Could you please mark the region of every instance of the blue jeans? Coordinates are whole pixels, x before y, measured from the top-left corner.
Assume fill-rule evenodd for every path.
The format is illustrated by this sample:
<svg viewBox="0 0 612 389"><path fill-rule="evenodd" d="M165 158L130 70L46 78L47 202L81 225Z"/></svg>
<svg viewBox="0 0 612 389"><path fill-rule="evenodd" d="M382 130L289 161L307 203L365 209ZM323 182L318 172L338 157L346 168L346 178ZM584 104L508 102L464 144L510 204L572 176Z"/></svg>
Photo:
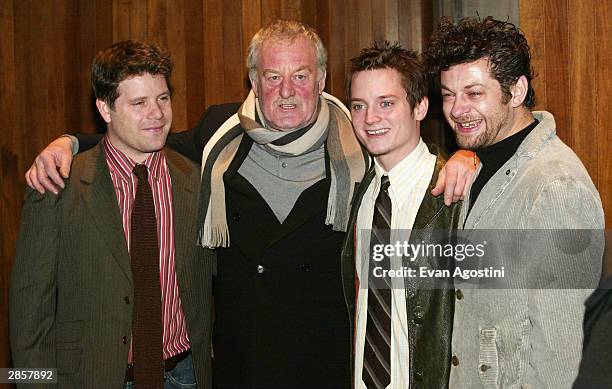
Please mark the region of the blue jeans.
<svg viewBox="0 0 612 389"><path fill-rule="evenodd" d="M191 354L178 363L174 369L164 373L164 389L183 389L188 388L197 389L192 358ZM136 389L134 382L128 382L124 384L124 389Z"/></svg>

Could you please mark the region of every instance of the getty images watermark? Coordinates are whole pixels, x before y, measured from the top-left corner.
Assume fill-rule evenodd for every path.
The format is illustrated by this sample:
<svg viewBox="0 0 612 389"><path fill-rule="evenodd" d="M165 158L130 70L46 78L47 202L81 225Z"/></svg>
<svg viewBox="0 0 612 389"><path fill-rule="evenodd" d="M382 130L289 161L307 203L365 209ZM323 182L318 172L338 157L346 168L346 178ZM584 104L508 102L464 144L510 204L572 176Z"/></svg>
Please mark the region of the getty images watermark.
<svg viewBox="0 0 612 389"><path fill-rule="evenodd" d="M441 278L461 278L467 280L474 278L505 278L505 266L495 268L491 266L480 269L463 268L458 264L465 260L475 258L484 258L487 241L480 243L428 243L424 241L413 243L406 241L397 241L393 244L372 244L371 264L376 264L371 269L373 276L382 278L389 277L393 278L397 277L424 278L430 277ZM455 261L456 263L453 269L447 267L441 268L422 265L417 268L406 266L401 266L396 269L380 266L384 258L400 257L412 262L422 257L431 257Z"/></svg>
<svg viewBox="0 0 612 389"><path fill-rule="evenodd" d="M418 288L453 288L459 285L463 288L491 288L564 289L568 288L589 289L596 287L601 273L604 244L604 230L463 230L453 231L391 230L391 244L370 244L370 230L364 230L359 233L360 256L357 263L361 287L385 288L404 287L408 284L417 282Z"/></svg>

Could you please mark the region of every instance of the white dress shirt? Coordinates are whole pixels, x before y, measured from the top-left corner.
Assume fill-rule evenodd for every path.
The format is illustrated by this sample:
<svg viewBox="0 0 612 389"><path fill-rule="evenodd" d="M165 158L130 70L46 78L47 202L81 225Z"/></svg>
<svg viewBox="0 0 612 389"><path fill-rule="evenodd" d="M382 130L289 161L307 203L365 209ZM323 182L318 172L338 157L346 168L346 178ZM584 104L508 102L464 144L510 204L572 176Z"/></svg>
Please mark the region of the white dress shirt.
<svg viewBox="0 0 612 389"><path fill-rule="evenodd" d="M356 232L356 264L359 274L367 275L368 263L366 256L369 246L375 200L379 193L381 176L389 175L390 185L389 193L392 205L391 238L392 242L400 238L399 230L407 230L411 229L435 168L436 156L431 154L421 139L416 148L387 173L375 160L376 177L372 181L364 195L357 217ZM409 385L409 348L405 291L403 279L394 278L392 294L391 363L391 380L388 389L407 389ZM358 295L355 348L355 389L366 389L362 375L367 315L367 276L360 280ZM391 257L391 268L401 268L401 257ZM402 241L409 237L401 236Z"/></svg>

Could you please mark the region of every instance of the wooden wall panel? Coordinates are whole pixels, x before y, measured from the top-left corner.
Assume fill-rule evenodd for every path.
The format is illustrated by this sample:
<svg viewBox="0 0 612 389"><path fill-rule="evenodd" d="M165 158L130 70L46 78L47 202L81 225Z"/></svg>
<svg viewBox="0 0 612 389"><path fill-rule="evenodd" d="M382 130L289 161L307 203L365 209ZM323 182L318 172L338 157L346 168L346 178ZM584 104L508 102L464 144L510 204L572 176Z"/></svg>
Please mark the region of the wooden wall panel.
<svg viewBox="0 0 612 389"><path fill-rule="evenodd" d="M0 367L10 367L10 359L8 343L8 287L10 280L10 273L14 251L14 245L19 219L19 189L18 180L19 170L18 157L20 153L16 148L15 139L21 138L20 134L15 133L16 112L12 109L5 109L0 118L0 185L3 189L0 198L0 226L1 230L0 255ZM15 107L16 82L14 70L16 61L14 47L14 10L13 3L9 2L0 8L0 37L0 67L0 107Z"/></svg>
<svg viewBox="0 0 612 389"><path fill-rule="evenodd" d="M594 54L596 65L595 69L590 69L589 73L594 74L597 89L596 100L596 131L585 129L585 136L590 137L590 141L600 147L597 156L597 168L596 172L599 190L603 200L606 213L606 228L612 228L612 108L612 66L612 43L610 38L612 34L612 3L604 1L605 2L597 2L596 9L591 11L595 18L595 50ZM612 257L612 246L609 253Z"/></svg>
<svg viewBox="0 0 612 389"><path fill-rule="evenodd" d="M598 138L597 117L597 98L601 90L596 82L596 73L592 70L597 68L596 54L595 23L595 15L593 11L599 1L595 0L570 1L572 12L568 13L567 29L571 32L569 37L570 55L568 66L569 67L570 93L567 97L570 99L569 110L572 131L571 135L572 149L580 156L583 163L592 175L595 186L601 180L597 173L598 167L599 143L592 140Z"/></svg>

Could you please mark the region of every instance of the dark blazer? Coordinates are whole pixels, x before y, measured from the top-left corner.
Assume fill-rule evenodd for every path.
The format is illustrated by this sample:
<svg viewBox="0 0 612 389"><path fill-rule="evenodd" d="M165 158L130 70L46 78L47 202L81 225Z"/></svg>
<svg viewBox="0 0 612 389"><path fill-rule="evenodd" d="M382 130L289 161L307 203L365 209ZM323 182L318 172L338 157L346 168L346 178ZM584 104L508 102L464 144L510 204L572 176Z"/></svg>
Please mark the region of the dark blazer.
<svg viewBox="0 0 612 389"><path fill-rule="evenodd" d="M433 284L433 278L412 278L406 277L405 281L408 324L410 371L410 383L412 389L436 389L447 388L450 371L452 324L454 310L454 290L451 283L445 288ZM455 203L449 207L445 206L443 196L433 197L430 192L435 185L439 172L446 162L436 146L428 145L431 153L437 155L437 159L433 175L416 217L409 242L438 242L440 238L452 239L458 224L461 202ZM349 230L354 232L347 235L342 252L342 268L344 292L351 319L351 333L354 329L356 297L355 264L355 231L357 215L366 190L375 176L375 171L373 166L364 178L354 198L349 223ZM431 270L434 266L442 267L446 260L437 258L418 258L413 264L404 259L403 266L417 268L426 264Z"/></svg>
<svg viewBox="0 0 612 389"><path fill-rule="evenodd" d="M28 190L22 212L22 219L10 291L10 336L13 360L16 367L57 367L59 379L59 388L118 388L123 385L131 335L133 308L133 284L129 258L116 197L102 146L98 146L76 157L65 189L57 196ZM181 302L186 318L198 388L211 388L211 301L213 254L196 245L197 229L195 213L199 190L199 171L196 166L171 150L165 150L172 182L176 270Z"/></svg>

